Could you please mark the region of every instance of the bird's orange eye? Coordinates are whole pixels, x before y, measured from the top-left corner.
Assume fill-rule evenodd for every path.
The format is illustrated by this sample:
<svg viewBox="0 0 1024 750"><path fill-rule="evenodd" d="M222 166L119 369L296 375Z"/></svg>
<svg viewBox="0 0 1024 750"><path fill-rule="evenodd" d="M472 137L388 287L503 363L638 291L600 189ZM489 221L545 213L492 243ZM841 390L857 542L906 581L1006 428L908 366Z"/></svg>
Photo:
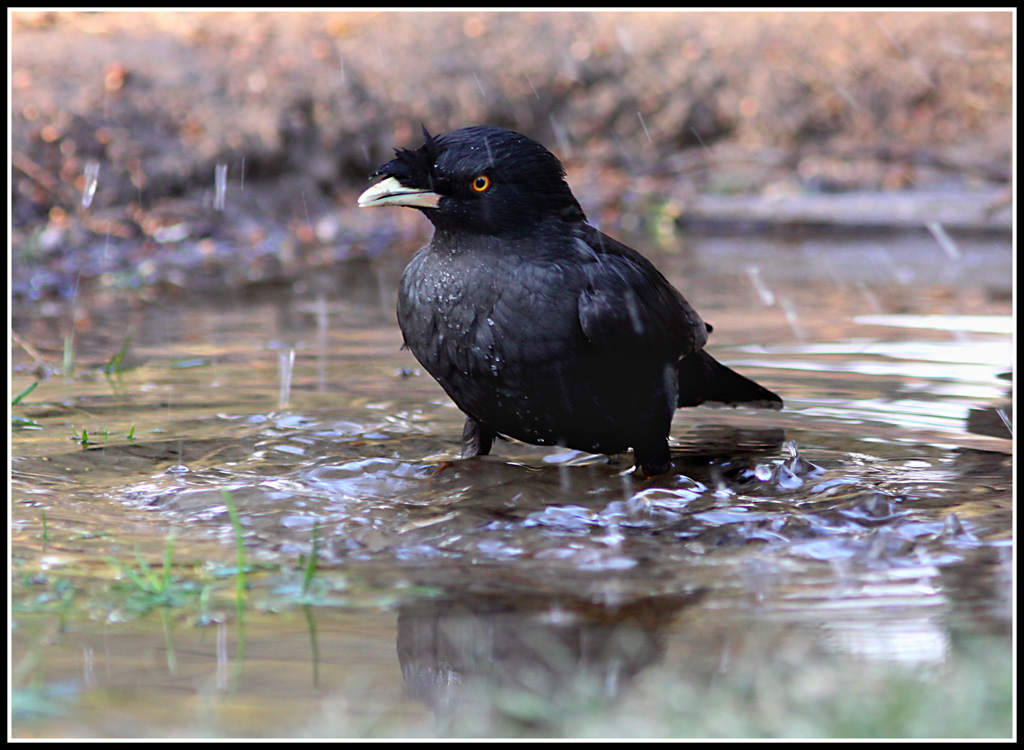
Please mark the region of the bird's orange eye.
<svg viewBox="0 0 1024 750"><path fill-rule="evenodd" d="M481 175L476 177L471 186L474 192L481 193L485 192L490 186L491 182L489 177L485 175Z"/></svg>

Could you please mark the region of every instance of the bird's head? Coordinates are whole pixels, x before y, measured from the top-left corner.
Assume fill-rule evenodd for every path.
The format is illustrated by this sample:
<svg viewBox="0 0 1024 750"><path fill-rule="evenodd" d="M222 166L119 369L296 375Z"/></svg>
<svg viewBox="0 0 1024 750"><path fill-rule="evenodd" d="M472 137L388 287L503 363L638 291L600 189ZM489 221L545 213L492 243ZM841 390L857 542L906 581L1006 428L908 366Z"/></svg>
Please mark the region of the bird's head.
<svg viewBox="0 0 1024 750"><path fill-rule="evenodd" d="M396 149L396 158L381 166L372 176L386 178L364 192L357 201L360 207L391 205L407 206L419 209L440 229L508 236L527 233L544 217L558 217L567 221L586 220L583 212L565 181L565 172L557 158L542 145L522 135L506 129L478 126L461 129L433 137L424 129L425 142L419 149Z"/></svg>

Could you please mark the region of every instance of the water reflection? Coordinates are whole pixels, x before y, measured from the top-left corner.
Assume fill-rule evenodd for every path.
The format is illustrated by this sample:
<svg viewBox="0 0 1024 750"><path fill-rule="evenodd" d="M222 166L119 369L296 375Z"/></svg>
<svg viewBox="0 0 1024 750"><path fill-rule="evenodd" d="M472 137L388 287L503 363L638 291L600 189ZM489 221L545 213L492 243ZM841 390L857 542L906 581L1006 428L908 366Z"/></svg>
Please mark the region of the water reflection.
<svg viewBox="0 0 1024 750"><path fill-rule="evenodd" d="M934 258L888 250L888 262L843 280L844 248L820 245L807 265L769 262L785 249L769 247L749 274L738 273L728 243L713 242L664 265L716 326L716 355L778 389L788 401L780 413L698 409L678 413L672 432L673 473L647 482L634 477L629 456L596 456L507 442L487 457L457 461L462 420L435 383L412 369L394 322L392 267L362 260L288 290L247 290L208 304L89 310L93 332L79 332L77 376L44 381L16 411L37 426L12 433L13 550L26 580L59 576L76 565L108 571L110 556L133 559L136 546L156 564L172 531L178 551L212 563L233 561L234 536L222 492L228 489L241 516L245 551L257 562L251 595L272 611L294 607L297 573L316 551L315 577L327 593L311 610L323 654L342 638L333 669L349 662L389 684L403 677L409 692L453 723L493 712L524 719L502 694L560 707L559 700L630 701L654 674L697 707L703 694L745 670L775 674L791 655L796 678L836 659L937 666L957 650L957 628L1005 635L1012 620L1012 455L1009 378L999 376L1013 360L1001 287L1010 276L985 261L965 277L932 270ZM263 661L309 675L303 637L277 633L249 649L253 690L275 695L260 710L306 716L301 700L318 701ZM82 694L150 679L158 706L184 683L125 665L109 637L73 641L66 674L89 674ZM232 650L187 630L190 648L177 647L178 665L223 661ZM113 387L98 370L122 344L126 322L131 324L136 365ZM114 638L141 651L167 649L168 636L128 622ZM355 610L345 627L330 627L329 607L353 607L365 592L399 614ZM61 322L44 316L21 329L61 350ZM919 280L963 286L894 287L893 262ZM848 680L845 665L823 667L829 685ZM367 692L354 689L342 701L349 716ZM36 599L34 585L18 579L18 601ZM955 305L968 318L927 316ZM987 253L962 243L963 259ZM91 442L68 440L85 428Z"/></svg>
<svg viewBox="0 0 1024 750"><path fill-rule="evenodd" d="M492 697L499 694L512 701L524 694L543 701L564 703L585 699L587 690L608 701L621 693L639 672L664 657L666 630L679 611L699 600L700 594L653 597L615 607L600 606L585 600L509 594L425 601L401 607L398 617L397 653L409 695L428 703L439 715L451 717L464 711L501 710Z"/></svg>

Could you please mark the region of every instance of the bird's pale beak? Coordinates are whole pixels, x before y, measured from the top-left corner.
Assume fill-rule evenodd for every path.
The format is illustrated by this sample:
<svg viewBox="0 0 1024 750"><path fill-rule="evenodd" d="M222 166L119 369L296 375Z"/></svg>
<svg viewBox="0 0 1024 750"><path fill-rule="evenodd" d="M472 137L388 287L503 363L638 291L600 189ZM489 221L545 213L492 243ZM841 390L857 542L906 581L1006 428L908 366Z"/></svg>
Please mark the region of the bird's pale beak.
<svg viewBox="0 0 1024 750"><path fill-rule="evenodd" d="M442 196L432 191L407 187L394 177L388 177L379 183L375 184L360 195L358 199L358 207L369 207L389 205L405 206L419 208L437 208Z"/></svg>

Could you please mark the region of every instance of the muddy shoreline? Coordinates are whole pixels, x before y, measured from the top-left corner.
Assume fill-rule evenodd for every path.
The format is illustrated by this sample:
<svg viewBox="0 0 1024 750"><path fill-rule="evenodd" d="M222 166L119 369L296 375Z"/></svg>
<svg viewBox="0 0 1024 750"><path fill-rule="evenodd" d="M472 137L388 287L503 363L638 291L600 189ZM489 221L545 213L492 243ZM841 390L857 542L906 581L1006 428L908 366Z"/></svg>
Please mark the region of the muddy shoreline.
<svg viewBox="0 0 1024 750"><path fill-rule="evenodd" d="M17 304L70 296L84 280L101 288L156 296L198 283L212 287L288 281L350 258L411 252L427 233L411 212L359 212L353 200L394 146L416 144L420 122L437 132L478 122L515 128L549 145L565 162L575 191L592 220L611 230L701 226L762 232L775 227L951 225L949 231L1010 232L1012 16L1008 13L66 13L12 13L12 295ZM889 194L914 206L894 215ZM855 193L876 196L850 209ZM87 170L99 170L93 187Z"/></svg>

